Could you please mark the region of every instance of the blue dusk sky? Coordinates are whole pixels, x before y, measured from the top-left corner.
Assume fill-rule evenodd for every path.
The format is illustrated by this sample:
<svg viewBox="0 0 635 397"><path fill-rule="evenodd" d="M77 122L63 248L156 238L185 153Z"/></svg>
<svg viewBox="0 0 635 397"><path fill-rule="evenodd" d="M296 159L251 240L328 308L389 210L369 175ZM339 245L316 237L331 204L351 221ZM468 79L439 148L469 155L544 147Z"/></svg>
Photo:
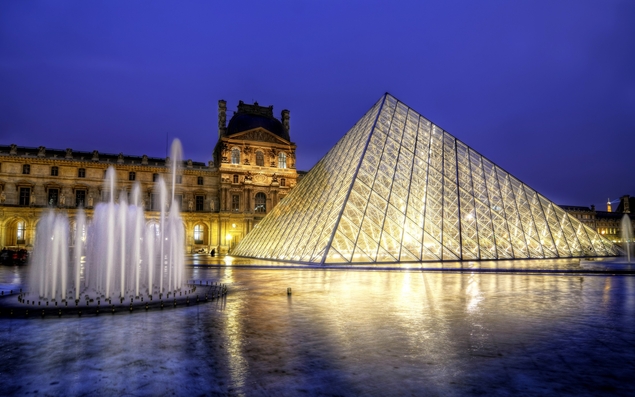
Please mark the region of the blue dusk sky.
<svg viewBox="0 0 635 397"><path fill-rule="evenodd" d="M558 204L603 206L607 199L635 193L635 1L594 0L550 1L248 1L31 1L5 0L0 3L0 143L163 157L166 153L166 135L183 141L185 159L208 162L217 138L217 100L227 99L230 116L240 100L273 106L277 118L283 108L291 110L291 138L297 145L298 169L309 170L386 91L390 93Z"/></svg>

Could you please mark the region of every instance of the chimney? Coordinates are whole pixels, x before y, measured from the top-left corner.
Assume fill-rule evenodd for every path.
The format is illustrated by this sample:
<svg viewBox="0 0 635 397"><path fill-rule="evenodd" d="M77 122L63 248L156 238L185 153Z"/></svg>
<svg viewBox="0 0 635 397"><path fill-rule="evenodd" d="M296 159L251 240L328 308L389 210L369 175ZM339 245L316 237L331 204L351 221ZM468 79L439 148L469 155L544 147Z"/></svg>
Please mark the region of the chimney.
<svg viewBox="0 0 635 397"><path fill-rule="evenodd" d="M283 126L283 128L286 134L289 135L290 127L290 122L289 124L290 118L290 111L285 109L286 110L282 110L281 115L282 122Z"/></svg>
<svg viewBox="0 0 635 397"><path fill-rule="evenodd" d="M593 211L594 213L595 209L595 205L591 204L593 205L590 206L592 212Z"/></svg>
<svg viewBox="0 0 635 397"><path fill-rule="evenodd" d="M224 135L226 134L226 109L227 109L225 100L219 100L218 103L218 128L219 138Z"/></svg>

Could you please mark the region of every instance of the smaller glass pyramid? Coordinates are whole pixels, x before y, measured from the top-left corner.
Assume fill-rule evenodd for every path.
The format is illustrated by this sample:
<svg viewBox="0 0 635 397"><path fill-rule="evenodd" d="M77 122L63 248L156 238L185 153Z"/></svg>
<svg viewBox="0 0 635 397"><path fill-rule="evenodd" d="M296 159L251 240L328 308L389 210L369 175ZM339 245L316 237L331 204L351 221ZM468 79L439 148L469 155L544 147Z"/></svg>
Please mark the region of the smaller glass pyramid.
<svg viewBox="0 0 635 397"><path fill-rule="evenodd" d="M232 254L239 256L307 263L365 263L544 258L559 258L618 255L617 248L609 241L568 214L562 209L451 135L429 121L390 95L386 93L371 109L310 171L298 185L242 240Z"/></svg>

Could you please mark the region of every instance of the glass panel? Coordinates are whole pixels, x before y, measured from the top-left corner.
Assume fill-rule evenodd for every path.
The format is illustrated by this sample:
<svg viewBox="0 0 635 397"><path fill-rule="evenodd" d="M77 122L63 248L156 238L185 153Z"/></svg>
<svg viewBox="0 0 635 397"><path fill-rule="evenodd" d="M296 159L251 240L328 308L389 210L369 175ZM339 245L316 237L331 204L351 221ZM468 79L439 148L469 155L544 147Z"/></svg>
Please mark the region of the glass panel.
<svg viewBox="0 0 635 397"><path fill-rule="evenodd" d="M615 254L614 245L469 147L387 94L329 151L279 205L274 208L242 241L234 251L234 255L319 263L378 263L382 262L569 257L574 256Z"/></svg>

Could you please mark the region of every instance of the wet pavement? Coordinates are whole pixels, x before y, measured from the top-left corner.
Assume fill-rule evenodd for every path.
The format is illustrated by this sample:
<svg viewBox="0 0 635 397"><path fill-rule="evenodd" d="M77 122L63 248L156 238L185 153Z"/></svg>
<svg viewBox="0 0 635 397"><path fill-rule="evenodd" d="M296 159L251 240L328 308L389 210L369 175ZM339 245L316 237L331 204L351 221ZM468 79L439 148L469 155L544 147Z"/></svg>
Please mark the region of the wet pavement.
<svg viewBox="0 0 635 397"><path fill-rule="evenodd" d="M635 277L626 275L506 273L458 272L434 272L415 270L376 270L245 267L245 261L235 260L231 266L217 266L225 260L190 256L189 261L201 266L188 267L188 277L229 284L228 298L181 309L80 318L0 319L0 387L2 395L241 395L295 396L300 395L457 395L633 395L635 379ZM4 267L0 269L0 290L22 286L25 268ZM570 270L580 266L572 263L558 265ZM533 261L531 266L554 267Z"/></svg>

